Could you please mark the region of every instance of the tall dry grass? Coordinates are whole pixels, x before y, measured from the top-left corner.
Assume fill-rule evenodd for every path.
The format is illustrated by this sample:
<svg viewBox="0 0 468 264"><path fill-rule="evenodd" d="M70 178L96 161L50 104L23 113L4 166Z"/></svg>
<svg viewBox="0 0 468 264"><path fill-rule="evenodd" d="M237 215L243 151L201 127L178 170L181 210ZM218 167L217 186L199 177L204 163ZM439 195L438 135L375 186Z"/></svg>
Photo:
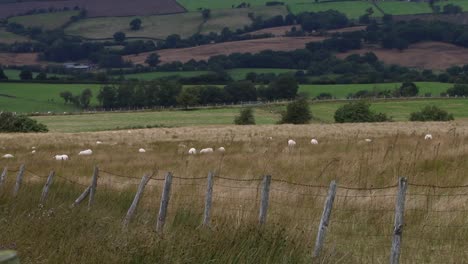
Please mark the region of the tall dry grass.
<svg viewBox="0 0 468 264"><path fill-rule="evenodd" d="M393 227L393 213L396 188L366 190L378 187L395 185L399 176L406 176L411 183L447 186L467 184L467 122L453 123L398 123L382 124L179 128L75 134L17 135L0 135L1 152L14 154L16 159L0 161L0 166L15 169L21 164L26 164L25 182L17 199L10 197L15 174L10 172L0 195L0 247L17 249L25 263L310 263L313 244L328 185L334 179L339 185L331 223L320 263L380 263L388 261ZM468 188L445 189L409 186L402 257L403 263L462 263L466 256L466 212L468 204ZM149 183L135 218L127 231L122 231L121 224L142 175L157 170L156 179L162 178L168 170L178 177L205 177L211 170L221 177L239 179L259 178L268 174L273 176L270 207L266 227L257 227L260 181L232 181L219 178L215 180L213 206L213 224L210 230L200 227L206 181L175 179L170 202L168 221L164 236L158 236L154 231L163 181L154 180ZM92 170L96 164L101 170L96 200L93 210L88 212L85 205L70 210L70 205L85 187L67 182L64 178L86 185L90 183ZM52 168L58 173L47 203L39 208L38 203L44 178ZM225 146L226 154L188 156L186 152L191 147L201 148ZM51 158L56 154L70 154L71 160L59 163ZM95 153L88 157L78 157L77 152L90 147ZM291 137L299 144L293 149L288 148L286 142ZM434 141L424 141L425 133L433 133ZM309 144L311 137L318 138L320 145ZM293 185L281 181L292 182L324 187ZM140 146L148 151L143 154L137 153ZM38 149L36 154L29 153L34 145ZM103 145L96 145L97 140L104 141ZM371 143L365 142L366 137L372 139ZM131 179L120 176L136 177Z"/></svg>

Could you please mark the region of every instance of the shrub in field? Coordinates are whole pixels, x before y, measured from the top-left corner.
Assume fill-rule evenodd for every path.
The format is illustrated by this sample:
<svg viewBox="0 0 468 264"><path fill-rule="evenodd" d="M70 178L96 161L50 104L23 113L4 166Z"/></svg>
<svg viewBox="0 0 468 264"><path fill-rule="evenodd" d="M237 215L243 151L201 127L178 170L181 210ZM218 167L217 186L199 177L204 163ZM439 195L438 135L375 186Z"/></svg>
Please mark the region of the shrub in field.
<svg viewBox="0 0 468 264"><path fill-rule="evenodd" d="M468 85L458 84L457 84L453 87L448 89L446 93L447 94L451 96L467 96L468 94Z"/></svg>
<svg viewBox="0 0 468 264"><path fill-rule="evenodd" d="M234 123L237 125L255 125L255 120L253 112L254 112L252 108L244 108L246 109L241 109L240 114L240 115L235 118Z"/></svg>
<svg viewBox="0 0 468 264"><path fill-rule="evenodd" d="M418 95L419 91L419 89L414 83L410 82L404 82L399 89L395 90L395 96L398 97L414 97Z"/></svg>
<svg viewBox="0 0 468 264"><path fill-rule="evenodd" d="M31 71L27 70L23 70L21 71L19 76L21 80L31 80L33 79L33 75Z"/></svg>
<svg viewBox="0 0 468 264"><path fill-rule="evenodd" d="M283 113L282 116L280 123L285 124L305 124L309 123L312 118L312 116L309 105L306 98L301 98L289 104L288 104L286 112Z"/></svg>
<svg viewBox="0 0 468 264"><path fill-rule="evenodd" d="M3 69L0 68L0 80L8 80L8 78L4 72Z"/></svg>
<svg viewBox="0 0 468 264"><path fill-rule="evenodd" d="M411 113L409 121L414 121L449 121L454 120L453 114L450 114L446 111L436 106L426 106L420 111Z"/></svg>
<svg viewBox="0 0 468 264"><path fill-rule="evenodd" d="M37 122L37 121L30 118L26 116L20 115L16 115L10 112L4 112L0 114L0 132L19 132L23 133L32 132L48 132L48 128L43 124Z"/></svg>
<svg viewBox="0 0 468 264"><path fill-rule="evenodd" d="M340 107L335 113L334 118L336 123L348 123L371 122L381 122L392 121L386 114L382 113L375 113L370 110L370 104L366 102L352 102Z"/></svg>
<svg viewBox="0 0 468 264"><path fill-rule="evenodd" d="M138 18L133 19L130 23L130 27L132 31L133 30L135 31L141 29L142 20Z"/></svg>
<svg viewBox="0 0 468 264"><path fill-rule="evenodd" d="M113 37L115 41L120 43L121 42L125 41L126 37L126 34L123 32L119 32L121 31L114 33Z"/></svg>

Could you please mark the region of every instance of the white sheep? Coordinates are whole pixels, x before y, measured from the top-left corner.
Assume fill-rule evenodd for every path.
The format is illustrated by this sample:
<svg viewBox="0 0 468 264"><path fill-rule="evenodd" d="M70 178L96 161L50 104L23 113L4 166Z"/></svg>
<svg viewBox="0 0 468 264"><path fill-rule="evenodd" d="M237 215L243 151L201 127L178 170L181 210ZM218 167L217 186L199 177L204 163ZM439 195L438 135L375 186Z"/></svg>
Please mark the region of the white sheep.
<svg viewBox="0 0 468 264"><path fill-rule="evenodd" d="M86 149L88 150L80 151L78 155L82 156L86 156L94 154L92 153L94 152L90 149Z"/></svg>
<svg viewBox="0 0 468 264"><path fill-rule="evenodd" d="M271 140L269 141L273 140L273 137L268 137L267 140Z"/></svg>
<svg viewBox="0 0 468 264"><path fill-rule="evenodd" d="M2 158L10 159L15 157L11 154L6 154L2 156L4 157Z"/></svg>
<svg viewBox="0 0 468 264"><path fill-rule="evenodd" d="M61 154L63 155L55 155L55 160L60 161L62 161L69 160L69 156L65 154Z"/></svg>
<svg viewBox="0 0 468 264"><path fill-rule="evenodd" d="M142 148L140 148L139 151L139 153L146 153L146 150Z"/></svg>
<svg viewBox="0 0 468 264"><path fill-rule="evenodd" d="M315 138L311 140L311 144L314 145L318 145L319 144L317 138L316 140Z"/></svg>
<svg viewBox="0 0 468 264"><path fill-rule="evenodd" d="M288 146L290 147L294 147L296 145L296 141L295 141L291 139L289 140L288 141Z"/></svg>
<svg viewBox="0 0 468 264"><path fill-rule="evenodd" d="M365 138L365 142L369 142L368 143L372 142L372 139L367 138L366 140Z"/></svg>
<svg viewBox="0 0 468 264"><path fill-rule="evenodd" d="M434 137L430 134L426 134L424 139L427 140L432 140L433 138Z"/></svg>
<svg viewBox="0 0 468 264"><path fill-rule="evenodd" d="M30 149L35 150L37 148L34 146Z"/></svg>
<svg viewBox="0 0 468 264"><path fill-rule="evenodd" d="M36 150L32 150L31 154L35 154L36 152Z"/></svg>
<svg viewBox="0 0 468 264"><path fill-rule="evenodd" d="M220 149L219 147L217 151L223 153L226 151L224 147L220 147Z"/></svg>
<svg viewBox="0 0 468 264"><path fill-rule="evenodd" d="M100 141L96 141L97 146L98 145L102 144L102 142Z"/></svg>
<svg viewBox="0 0 468 264"><path fill-rule="evenodd" d="M206 148L201 150L200 149L200 154L207 154L212 153L214 152L213 148Z"/></svg>
<svg viewBox="0 0 468 264"><path fill-rule="evenodd" d="M194 148L190 148L188 152L189 155L193 155L197 154L197 150Z"/></svg>

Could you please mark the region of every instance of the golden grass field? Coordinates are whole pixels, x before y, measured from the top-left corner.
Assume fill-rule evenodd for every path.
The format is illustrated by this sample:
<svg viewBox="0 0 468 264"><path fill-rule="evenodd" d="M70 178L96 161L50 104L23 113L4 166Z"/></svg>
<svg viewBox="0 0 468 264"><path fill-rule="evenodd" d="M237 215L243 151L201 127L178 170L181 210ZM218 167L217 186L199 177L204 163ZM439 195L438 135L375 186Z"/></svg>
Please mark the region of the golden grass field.
<svg viewBox="0 0 468 264"><path fill-rule="evenodd" d="M328 185L333 180L337 180L338 190L323 253L314 263L385 263L389 260L397 179L401 176L407 177L410 184L407 194L401 263L463 263L466 258L468 197L467 187L455 188L428 187L415 185L461 186L467 184L468 121L445 123L324 124L303 125L214 126L153 129L67 134L59 133L37 134L0 134L0 154L12 153L15 159L0 159L0 166L15 170L24 163L28 171L17 199L10 197L16 172L10 171L0 194L0 248L12 248L18 251L23 263L312 263L311 255ZM260 181L237 181L215 178L214 189L212 229L200 227L207 173L212 170L220 177L240 180L261 179L263 175L273 175L267 224L260 228L257 223ZM163 237L154 232L162 185L161 179L169 170L175 177L203 179L174 179L167 222ZM126 232L121 229L121 222L132 200L141 176L152 171L157 171L147 187L136 216ZM85 203L71 210L69 206L91 181L91 175L95 164L101 169L94 207L88 212ZM44 178L53 168L57 173L47 204L37 207ZM185 154L190 147L200 148L225 146L227 152L192 156ZM72 160L62 162L51 159L55 154L69 154ZM77 156L78 152L89 147L95 152L92 156ZM298 145L291 149L287 147L287 139L295 139ZM426 133L433 134L434 140L423 140ZM319 139L319 145L309 144L312 137ZM138 148L145 148L147 153L138 153ZM33 145L38 152L31 155ZM70 180L83 185L71 184ZM104 144L95 145L98 140Z"/></svg>

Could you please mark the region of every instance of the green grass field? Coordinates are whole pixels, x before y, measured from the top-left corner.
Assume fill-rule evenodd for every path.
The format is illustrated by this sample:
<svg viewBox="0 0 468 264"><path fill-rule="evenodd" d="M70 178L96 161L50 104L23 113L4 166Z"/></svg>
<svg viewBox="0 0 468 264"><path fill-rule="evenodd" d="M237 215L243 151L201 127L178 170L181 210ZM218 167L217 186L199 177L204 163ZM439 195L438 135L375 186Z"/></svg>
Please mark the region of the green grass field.
<svg viewBox="0 0 468 264"><path fill-rule="evenodd" d="M40 27L47 30L50 30L58 28L62 26L69 21L72 16L78 15L79 11L67 11L63 12L59 12L39 14L20 16L13 17L8 19L9 24L13 22L16 23L21 24L27 27Z"/></svg>
<svg viewBox="0 0 468 264"><path fill-rule="evenodd" d="M20 80L20 79L19 75L21 71L19 70L9 69L5 69L7 70L4 70L5 75L10 79L8 80ZM47 74L48 77L56 77L60 78L62 77L66 77L66 75L56 74ZM35 78L38 74L39 73L35 72L33 74L33 78Z"/></svg>
<svg viewBox="0 0 468 264"><path fill-rule="evenodd" d="M397 15L419 14L426 13L432 13L432 10L428 4L429 3L423 2L417 2L397 1L381 1L377 2L377 4L386 14Z"/></svg>
<svg viewBox="0 0 468 264"><path fill-rule="evenodd" d="M247 74L251 72L254 72L258 74L274 73L278 75L278 74L289 73L294 73L297 71L293 69L280 69L260 68L240 68L236 69L228 70L229 75L235 80L244 80Z"/></svg>
<svg viewBox="0 0 468 264"><path fill-rule="evenodd" d="M378 90L393 90L400 87L401 83L382 83L378 84L360 84L318 85L301 85L299 92L307 93L311 97L315 97L322 93L328 93L332 94L335 98L341 99L345 98L351 93L355 93L361 90L366 90L370 91L375 89ZM419 94L423 96L427 93L430 93L434 96L438 96L449 88L454 85L449 83L425 82L417 82L416 84L419 88Z"/></svg>
<svg viewBox="0 0 468 264"><path fill-rule="evenodd" d="M0 43L11 44L15 42L23 42L30 41L30 39L26 37L19 35L14 34L10 32L5 31L5 29L4 28L0 28Z"/></svg>
<svg viewBox="0 0 468 264"><path fill-rule="evenodd" d="M4 110L24 113L53 111L54 112L67 112L77 110L73 105L65 105L59 94L60 92L68 90L74 94L79 94L83 89L90 88L93 92L93 96L97 94L100 88L100 85L94 84L48 84L26 83L0 83L0 111ZM94 96L92 103L93 104L97 103Z"/></svg>
<svg viewBox="0 0 468 264"><path fill-rule="evenodd" d="M129 22L136 17L108 17L84 19L72 24L66 28L65 32L70 35L74 35L94 39L111 38L115 32L122 31L129 37L147 37L161 39L165 39L168 35L177 34L184 38L188 37L200 31L204 33L215 32L221 32L224 27L228 27L235 30L251 24L251 20L248 16L249 12L259 16L268 17L279 15L286 15L287 11L285 7L258 7L254 8L235 9L219 10L212 10L211 17L207 22L203 24L203 19L200 12L193 12L169 15L149 16L138 17L142 20L142 29L137 31L130 31Z"/></svg>
<svg viewBox="0 0 468 264"><path fill-rule="evenodd" d="M78 115L46 116L35 117L33 118L47 125L52 132L81 132L111 130L119 128L127 128L139 126L156 125L171 127L211 125L227 125L232 124L235 117L239 112L239 108L225 108L223 109L209 109L186 111L136 112L138 113L110 113ZM385 113L392 117L394 121L407 121L411 112L417 111L427 105L436 105L454 114L456 119L463 119L468 118L468 99L422 99L418 100L382 101L372 103L372 109L376 111ZM330 103L315 103L311 105L311 110L317 122L334 122L333 116L336 110L345 103L343 102L334 102ZM257 124L274 124L278 122L280 118L280 113L286 108L283 106L269 106L255 109L255 115Z"/></svg>

